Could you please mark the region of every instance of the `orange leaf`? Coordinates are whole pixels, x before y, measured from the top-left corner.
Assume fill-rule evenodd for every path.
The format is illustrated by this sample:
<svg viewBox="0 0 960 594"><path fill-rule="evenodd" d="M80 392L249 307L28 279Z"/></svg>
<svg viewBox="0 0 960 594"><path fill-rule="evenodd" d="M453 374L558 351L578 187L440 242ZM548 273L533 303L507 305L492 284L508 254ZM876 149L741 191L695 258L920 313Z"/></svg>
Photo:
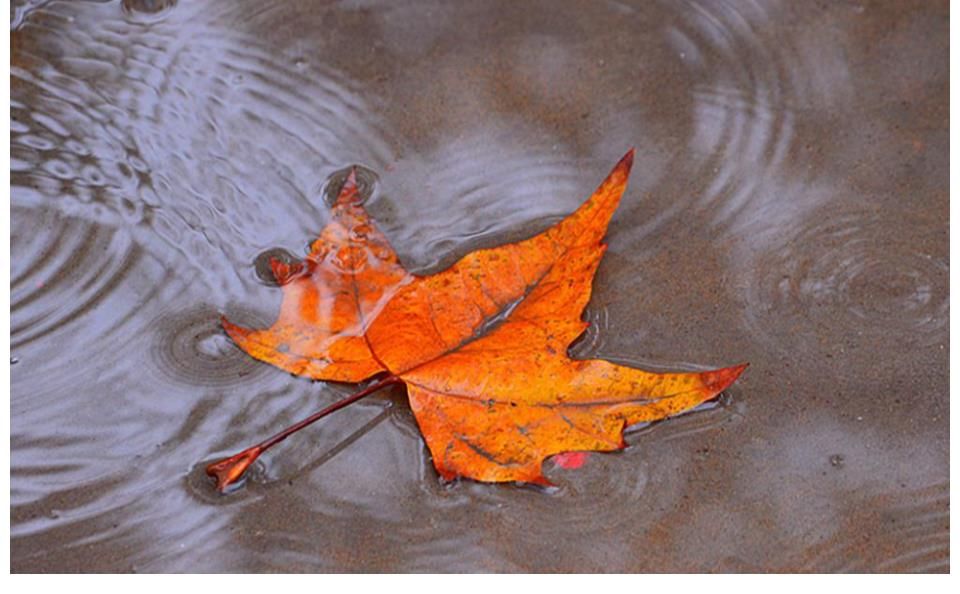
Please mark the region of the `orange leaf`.
<svg viewBox="0 0 960 594"><path fill-rule="evenodd" d="M298 375L324 380L357 382L381 373L406 384L411 407L433 457L434 466L443 478L465 477L488 482L516 481L548 484L540 469L544 458L570 451L608 451L624 448L623 430L631 424L665 418L686 411L724 391L742 372L746 364L707 372L655 373L598 360L575 360L567 357L567 348L588 326L580 317L590 297L592 280L606 247L601 242L626 185L633 159L632 149L579 209L549 229L526 240L468 254L450 268L432 276L412 275L402 267L395 252L359 203L355 179L351 173L332 209L331 219L301 265L270 263L284 294L277 322L266 330L246 330L223 319L224 328L237 344L252 356Z"/></svg>

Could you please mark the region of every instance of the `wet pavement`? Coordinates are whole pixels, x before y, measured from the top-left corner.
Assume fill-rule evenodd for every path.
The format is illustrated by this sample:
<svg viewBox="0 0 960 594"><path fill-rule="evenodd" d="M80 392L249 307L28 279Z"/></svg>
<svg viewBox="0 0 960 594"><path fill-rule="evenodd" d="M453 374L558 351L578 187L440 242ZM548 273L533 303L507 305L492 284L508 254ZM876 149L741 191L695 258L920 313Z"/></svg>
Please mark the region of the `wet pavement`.
<svg viewBox="0 0 960 594"><path fill-rule="evenodd" d="M946 2L342 2L17 2L12 10L11 143L11 567L14 572L331 571L818 571L943 572L949 570L948 213L948 11ZM630 146L638 147L631 183L614 218L586 317L593 324L571 352L653 369L694 369L752 362L729 393L685 416L628 431L625 452L593 455L576 471L547 466L557 491L438 480L401 389L361 401L271 451L237 493L219 497L202 471L204 464L245 447L353 390L294 377L246 357L218 328L221 312L251 327L271 322L281 293L257 274L258 255L275 248L300 255L328 218L324 196L330 175L356 162L372 171L367 208L411 270L439 271L470 250L530 236L577 207Z"/></svg>

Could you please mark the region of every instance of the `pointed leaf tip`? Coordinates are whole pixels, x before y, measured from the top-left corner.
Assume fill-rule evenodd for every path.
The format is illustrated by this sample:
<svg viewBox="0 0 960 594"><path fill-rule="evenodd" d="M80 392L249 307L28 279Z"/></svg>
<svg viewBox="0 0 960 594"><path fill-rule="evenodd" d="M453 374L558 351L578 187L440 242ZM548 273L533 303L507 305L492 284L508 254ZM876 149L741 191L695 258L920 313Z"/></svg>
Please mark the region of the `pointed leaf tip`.
<svg viewBox="0 0 960 594"><path fill-rule="evenodd" d="M349 174L341 187L335 204L348 204L357 202L358 191L356 171L357 173L357 167L355 166L351 166Z"/></svg>
<svg viewBox="0 0 960 594"><path fill-rule="evenodd" d="M612 182L616 184L620 184L625 187L630 175L634 161L635 153L635 149L631 148L617 163L608 175L605 182Z"/></svg>
<svg viewBox="0 0 960 594"><path fill-rule="evenodd" d="M248 329L235 325L228 320L225 315L221 315L220 320L221 326L228 335L235 341L245 338L250 332Z"/></svg>
<svg viewBox="0 0 960 594"><path fill-rule="evenodd" d="M739 377L749 364L747 363L711 371L701 373L702 380L706 388L713 393L720 393L732 384Z"/></svg>
<svg viewBox="0 0 960 594"><path fill-rule="evenodd" d="M276 258L271 257L269 262L272 273L277 284L281 286L286 284L296 276L303 272L304 268L304 263L300 261L289 263Z"/></svg>
<svg viewBox="0 0 960 594"><path fill-rule="evenodd" d="M628 175L632 167L634 160L636 149L633 147L631 147L618 163L615 169L624 169Z"/></svg>

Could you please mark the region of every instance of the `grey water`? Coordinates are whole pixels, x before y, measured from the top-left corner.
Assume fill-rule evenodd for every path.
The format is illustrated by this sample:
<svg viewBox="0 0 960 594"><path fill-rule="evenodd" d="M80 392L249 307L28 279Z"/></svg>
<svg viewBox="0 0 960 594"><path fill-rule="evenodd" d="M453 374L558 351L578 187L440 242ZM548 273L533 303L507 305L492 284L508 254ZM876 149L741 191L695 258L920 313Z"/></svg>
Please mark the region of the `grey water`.
<svg viewBox="0 0 960 594"><path fill-rule="evenodd" d="M945 572L949 570L948 211L948 11L947 2L789 1L523 2L89 1L15 0L11 12L11 569L15 572L515 571L640 572ZM241 490L219 497L202 465L251 444L352 391L350 386L315 383L254 361L232 345L217 324L222 312L251 326L271 323L281 294L262 274L264 252L300 256L326 222L329 179L355 163L370 171L368 209L410 270L442 270L468 251L530 236L578 206L630 146L638 148L632 179L611 227L585 319L593 323L573 353L657 369L752 363L726 395L690 414L628 431L625 452L591 455L579 470L546 465L558 489L548 493L518 486L439 482L401 388L359 402L269 452Z"/></svg>

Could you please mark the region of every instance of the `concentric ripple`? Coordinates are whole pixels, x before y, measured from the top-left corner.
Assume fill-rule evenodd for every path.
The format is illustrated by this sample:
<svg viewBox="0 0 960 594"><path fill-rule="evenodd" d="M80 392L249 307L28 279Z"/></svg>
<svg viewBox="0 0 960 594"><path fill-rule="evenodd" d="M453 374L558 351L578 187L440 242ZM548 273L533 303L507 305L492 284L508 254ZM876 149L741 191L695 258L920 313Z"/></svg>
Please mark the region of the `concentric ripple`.
<svg viewBox="0 0 960 594"><path fill-rule="evenodd" d="M470 250L528 237L576 209L590 194L619 156L612 157L609 163L597 163L595 169L584 172L572 156L558 152L544 154L543 150L511 144L516 131L506 128L487 127L473 131L464 140L444 145L440 151L399 162L395 176L385 173L383 178L392 182L393 190L380 201L388 204L392 215L406 223L398 229L389 218L380 216L377 220L408 267L433 271L447 267Z"/></svg>
<svg viewBox="0 0 960 594"><path fill-rule="evenodd" d="M895 3L675 0L650 2L448 3L125 0L63 2L16 0L11 9L11 570L24 572L483 571L947 571L949 552L947 333L947 10L938 3ZM368 211L410 269L432 273L474 249L530 236L577 207L630 145L638 149L630 186L608 232L609 247L586 316L592 326L571 352L656 370L691 367L663 357L752 362L750 373L728 393L689 414L629 430L627 451L592 455L576 470L545 463L555 489L440 481L401 389L375 394L304 430L263 456L239 490L221 497L203 472L205 464L261 440L357 389L289 376L242 353L217 328L221 312L258 327L275 317L283 295L269 273L269 257L295 260L327 221L331 192L353 164L360 164Z"/></svg>
<svg viewBox="0 0 960 594"><path fill-rule="evenodd" d="M219 314L231 303L257 304L279 296L275 288L259 285L252 262L270 244L300 248L321 228L327 210L321 190L330 173L354 162L381 168L392 159L385 132L355 86L333 68L265 48L204 5L134 1L96 4L56 3L19 12L11 81L12 225L12 361L16 360L13 444L14 511L20 550L52 550L56 542L95 548L125 541L131 567L197 567L194 555L182 556L182 543L222 542L216 532L227 517L191 500L188 486L197 463L242 439L251 439L311 407L317 389L251 360L218 329ZM22 568L44 560L28 553L21 556ZM184 522L184 507L193 503L196 521Z"/></svg>
<svg viewBox="0 0 960 594"><path fill-rule="evenodd" d="M148 361L171 380L193 386L227 387L249 384L256 375L266 372L268 368L233 345L220 326L220 314L212 307L196 307L189 310L166 315L150 324L158 330L154 336L154 346Z"/></svg>
<svg viewBox="0 0 960 594"><path fill-rule="evenodd" d="M22 36L13 70L12 141L14 204L52 203L67 214L112 225L133 227L136 240L155 248L184 275L195 276L220 292L241 295L249 278L238 272L268 245L300 246L321 227L326 211L318 191L331 172L355 161L381 168L392 161L387 134L349 81L337 72L321 65L303 66L299 58L265 50L241 32L203 24L218 15L170 2L127 2L88 9L67 5L30 23L31 37ZM33 40L54 33L63 48L82 48L83 59L71 58L80 51L64 50L55 61ZM233 274L210 275L207 268L216 261Z"/></svg>
<svg viewBox="0 0 960 594"><path fill-rule="evenodd" d="M931 249L938 244L936 235L922 236L928 223L909 214L888 216L869 211L850 211L812 217L807 224L777 238L776 244L756 255L749 267L765 274L745 288L749 306L745 311L747 324L757 338L776 349L797 349L802 341L806 347L835 355L850 347L895 343L903 347L945 344L948 318L948 266L944 256Z"/></svg>
<svg viewBox="0 0 960 594"><path fill-rule="evenodd" d="M51 371L54 365L69 365L67 361L50 356L50 347L67 338L74 354L89 357L120 347L131 338L128 328L143 305L155 297L153 290L145 290L136 299L127 291L118 290L119 286L158 279L163 273L144 258L143 252L128 233L63 215L54 211L14 206L12 210L18 222L12 229L13 254L11 276L11 352L30 369Z"/></svg>

